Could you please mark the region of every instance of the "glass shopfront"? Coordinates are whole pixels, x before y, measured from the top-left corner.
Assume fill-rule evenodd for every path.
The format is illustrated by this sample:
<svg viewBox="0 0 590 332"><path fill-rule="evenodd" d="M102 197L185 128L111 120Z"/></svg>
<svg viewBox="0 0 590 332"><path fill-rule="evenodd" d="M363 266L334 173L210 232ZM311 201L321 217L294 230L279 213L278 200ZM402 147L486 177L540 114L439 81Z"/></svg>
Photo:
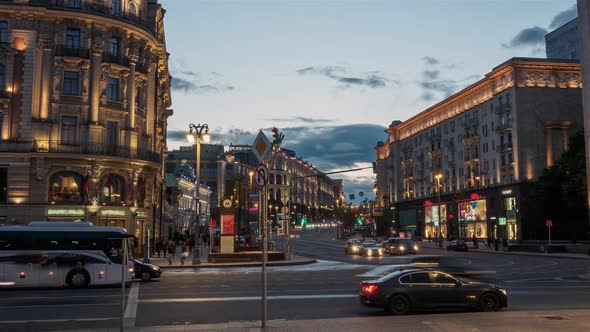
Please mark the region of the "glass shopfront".
<svg viewBox="0 0 590 332"><path fill-rule="evenodd" d="M477 199L479 200L464 201L458 202L460 228L460 237L467 238L473 238L474 236L478 238L487 238L488 234L486 221L487 221L486 199Z"/></svg>
<svg viewBox="0 0 590 332"><path fill-rule="evenodd" d="M441 204L437 205L425 206L425 230L424 234L426 238L436 238L441 237L446 238L447 234L447 208L445 204Z"/></svg>

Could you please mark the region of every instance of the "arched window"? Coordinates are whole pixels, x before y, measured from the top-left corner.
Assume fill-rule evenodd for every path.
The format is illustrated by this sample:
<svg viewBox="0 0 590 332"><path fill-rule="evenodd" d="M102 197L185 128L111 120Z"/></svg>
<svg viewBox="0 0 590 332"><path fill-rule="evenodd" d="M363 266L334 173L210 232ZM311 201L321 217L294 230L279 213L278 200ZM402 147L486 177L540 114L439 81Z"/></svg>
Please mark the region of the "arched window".
<svg viewBox="0 0 590 332"><path fill-rule="evenodd" d="M83 203L83 176L77 173L69 171L63 171L54 174L51 176L49 184L49 201L59 203Z"/></svg>
<svg viewBox="0 0 590 332"><path fill-rule="evenodd" d="M111 204L119 204L126 201L126 191L125 182L124 178L118 175L109 173L103 176L101 180L100 187L100 203Z"/></svg>
<svg viewBox="0 0 590 332"><path fill-rule="evenodd" d="M134 3L132 1L129 5L128 13L131 15L137 16L137 9Z"/></svg>

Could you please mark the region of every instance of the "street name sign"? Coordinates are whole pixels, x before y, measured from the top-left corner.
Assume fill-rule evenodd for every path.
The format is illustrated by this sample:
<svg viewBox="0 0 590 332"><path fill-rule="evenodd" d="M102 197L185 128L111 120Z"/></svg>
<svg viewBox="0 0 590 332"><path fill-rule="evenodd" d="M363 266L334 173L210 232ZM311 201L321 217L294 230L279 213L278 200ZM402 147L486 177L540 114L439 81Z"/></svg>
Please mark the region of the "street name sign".
<svg viewBox="0 0 590 332"><path fill-rule="evenodd" d="M263 162L264 158L267 156L270 151L272 147L272 143L270 141L262 131L259 131L259 132L252 145L252 151L255 156L258 160L259 162Z"/></svg>

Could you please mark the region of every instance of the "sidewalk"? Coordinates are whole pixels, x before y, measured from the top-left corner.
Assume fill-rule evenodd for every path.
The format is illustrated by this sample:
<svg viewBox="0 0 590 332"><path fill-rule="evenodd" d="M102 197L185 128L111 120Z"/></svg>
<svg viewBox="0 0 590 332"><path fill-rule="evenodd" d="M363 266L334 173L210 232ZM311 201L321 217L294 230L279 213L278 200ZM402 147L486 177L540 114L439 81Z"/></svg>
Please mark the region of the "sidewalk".
<svg viewBox="0 0 590 332"><path fill-rule="evenodd" d="M242 322L233 322L212 324L159 326L126 328L126 331L251 331L332 331L336 332L349 331L405 331L432 332L465 331L498 332L512 331L519 332L552 332L556 331L581 332L590 330L590 309L577 309L575 310L545 310L523 311L503 311L491 313L476 312L437 314L419 314L403 316L387 316L378 311L362 317L326 319L286 320L269 320L265 329L260 328L260 321ZM112 332L120 330L117 328L106 329L80 330L81 331Z"/></svg>
<svg viewBox="0 0 590 332"><path fill-rule="evenodd" d="M474 250L472 242L468 242L469 250L471 252L477 252L498 254L511 255L537 256L540 257L566 258L583 259L590 259L590 256L585 254L571 253L551 253L535 252L513 251L501 251L501 247L497 252L494 248L488 248L484 242L479 242L479 248ZM438 243L434 241L430 242L426 241L421 241L423 242L418 242L420 247L427 248L444 250L446 251L448 241L443 241L443 245L442 248L438 247Z"/></svg>
<svg viewBox="0 0 590 332"><path fill-rule="evenodd" d="M194 251L190 253L188 257L186 257L183 265L181 261L181 251L179 246L178 246L171 265L165 256L160 256L150 257L150 263L160 267L161 269L176 268L199 268L222 267L246 267L259 266L261 265L260 261L248 262L218 263L211 263L207 262L208 247L203 245L200 255L201 264L192 264L194 255ZM303 265L316 263L316 260L302 257L292 256L292 260L271 261L267 261L267 266L282 266Z"/></svg>

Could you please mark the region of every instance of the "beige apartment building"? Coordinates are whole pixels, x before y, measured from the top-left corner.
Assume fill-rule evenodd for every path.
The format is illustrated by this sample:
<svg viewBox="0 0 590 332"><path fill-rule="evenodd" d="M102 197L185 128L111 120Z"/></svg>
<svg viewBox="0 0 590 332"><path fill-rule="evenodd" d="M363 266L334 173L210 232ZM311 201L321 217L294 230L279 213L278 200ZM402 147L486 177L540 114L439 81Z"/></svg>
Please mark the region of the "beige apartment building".
<svg viewBox="0 0 590 332"><path fill-rule="evenodd" d="M24 224L32 220L88 220L97 225L109 225L125 227L140 238L159 236L162 216L163 164L166 153L165 133L170 103L170 80L163 22L164 10L157 0L13 0L0 3L0 224Z"/></svg>
<svg viewBox="0 0 590 332"><path fill-rule="evenodd" d="M470 238L502 237L514 240L540 238L544 220L530 220L529 213L534 204L530 204L528 192L530 181L537 179L546 167L551 166L568 147L569 137L583 129L581 69L579 61L523 58L513 58L492 69L484 78L405 121L394 121L386 131L388 135L386 142L379 142L375 148L377 176L376 182L377 194L382 203L391 203L395 210L394 221L398 229L421 237Z"/></svg>

